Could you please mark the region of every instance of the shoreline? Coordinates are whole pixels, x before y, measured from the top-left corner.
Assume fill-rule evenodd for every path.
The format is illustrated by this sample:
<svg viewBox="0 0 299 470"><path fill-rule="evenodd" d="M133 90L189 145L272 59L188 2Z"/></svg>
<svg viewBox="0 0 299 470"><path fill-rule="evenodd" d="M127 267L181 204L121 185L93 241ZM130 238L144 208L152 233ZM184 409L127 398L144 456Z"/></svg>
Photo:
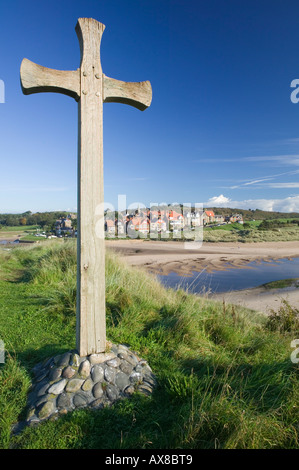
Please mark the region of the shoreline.
<svg viewBox="0 0 299 470"><path fill-rule="evenodd" d="M189 276L194 271L200 271L205 268L207 272L237 268L246 268L246 264L254 261L259 262L270 262L285 258L290 259L299 257L299 241L275 242L264 242L249 244L233 242L212 243L204 242L201 248L196 250L188 250L183 248L183 242L166 242L135 240L115 240L106 242L106 246L119 254L129 264L154 274L165 275L174 272L182 276ZM299 287L290 287L274 289L268 289L260 286L247 289L205 295L210 300L224 301L228 304L240 305L267 315L280 307L283 299L295 307L299 305Z"/></svg>
<svg viewBox="0 0 299 470"><path fill-rule="evenodd" d="M192 250L184 248L184 242L167 242L135 240L114 240L112 241L106 241L106 247L115 251L125 260L131 265L143 267L148 271L156 274L165 275L174 272L182 276L192 275L192 271L200 271L204 269L208 272L244 267L249 263L253 261L269 262L283 258L290 259L299 257L299 241L275 242L262 242L251 244L244 244L236 242L228 242L214 243L204 242L200 249Z"/></svg>
<svg viewBox="0 0 299 470"><path fill-rule="evenodd" d="M283 301L287 301L293 308L298 308L299 300L299 288L295 286L275 289L267 289L262 286L240 290L211 294L206 297L210 300L223 301L227 304L231 304L248 308L257 312L267 315L271 314L273 311L277 311L283 303Z"/></svg>

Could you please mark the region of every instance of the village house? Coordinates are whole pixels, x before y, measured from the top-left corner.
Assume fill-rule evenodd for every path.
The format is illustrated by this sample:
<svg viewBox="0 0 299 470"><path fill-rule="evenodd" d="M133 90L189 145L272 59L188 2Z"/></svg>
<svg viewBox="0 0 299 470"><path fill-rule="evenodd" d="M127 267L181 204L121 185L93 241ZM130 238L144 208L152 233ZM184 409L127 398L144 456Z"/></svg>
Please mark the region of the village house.
<svg viewBox="0 0 299 470"><path fill-rule="evenodd" d="M133 216L129 216L128 215L126 225L127 223L127 231L128 233L136 231L137 232L144 233L148 233L149 229L150 223L147 217L145 218Z"/></svg>
<svg viewBox="0 0 299 470"><path fill-rule="evenodd" d="M184 219L183 215L175 211L171 210L170 212L169 210L169 226L174 230L179 230L183 228L184 226Z"/></svg>
<svg viewBox="0 0 299 470"><path fill-rule="evenodd" d="M148 218L147 217L145 218L140 220L139 225L135 228L141 233L149 233L150 229L150 223Z"/></svg>
<svg viewBox="0 0 299 470"><path fill-rule="evenodd" d="M203 225L203 220L204 212L202 211L195 211L197 212L193 212L190 214L188 213L185 221L185 225L186 225L189 227L197 227ZM190 223L191 220L191 225Z"/></svg>
<svg viewBox="0 0 299 470"><path fill-rule="evenodd" d="M113 220L109 219L108 218L105 222L105 232L109 235L115 235L116 231L115 222Z"/></svg>
<svg viewBox="0 0 299 470"><path fill-rule="evenodd" d="M203 214L203 225L206 225L215 222L215 216L214 212L209 210L205 210Z"/></svg>
<svg viewBox="0 0 299 470"><path fill-rule="evenodd" d="M121 234L132 232L138 232L142 234L167 232L169 229L175 232L181 231L185 227L193 228L216 223L216 224L231 223L237 222L241 224L244 222L241 214L233 214L228 217L225 217L221 214L216 214L211 210L184 211L184 216L180 213L174 210L148 209L144 211L139 209L130 214L125 211L126 218L126 222L116 222L117 232ZM110 233L114 230L111 226Z"/></svg>
<svg viewBox="0 0 299 470"><path fill-rule="evenodd" d="M237 222L242 224L243 222L243 218L241 214L232 214L232 215L225 217L225 221L228 223L233 223Z"/></svg>
<svg viewBox="0 0 299 470"><path fill-rule="evenodd" d="M167 229L167 224L165 220L160 218L151 218L150 221L150 232L152 233L157 232L155 233L165 232Z"/></svg>
<svg viewBox="0 0 299 470"><path fill-rule="evenodd" d="M55 221L55 234L58 236L68 234L73 234L72 221L70 218L61 218Z"/></svg>
<svg viewBox="0 0 299 470"><path fill-rule="evenodd" d="M219 224L220 223L224 223L224 216L220 214L215 214L215 222Z"/></svg>
<svg viewBox="0 0 299 470"><path fill-rule="evenodd" d="M122 219L118 219L116 222L116 226L117 232L118 235L122 235L125 234L125 224L123 220Z"/></svg>

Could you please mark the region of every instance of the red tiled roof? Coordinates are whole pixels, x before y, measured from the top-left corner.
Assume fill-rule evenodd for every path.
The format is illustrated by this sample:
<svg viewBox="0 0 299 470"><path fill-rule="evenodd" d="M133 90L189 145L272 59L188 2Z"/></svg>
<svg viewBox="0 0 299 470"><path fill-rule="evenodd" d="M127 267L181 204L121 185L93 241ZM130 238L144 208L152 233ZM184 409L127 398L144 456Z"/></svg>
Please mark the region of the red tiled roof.
<svg viewBox="0 0 299 470"><path fill-rule="evenodd" d="M205 211L205 212L208 217L214 217L214 212L212 211Z"/></svg>

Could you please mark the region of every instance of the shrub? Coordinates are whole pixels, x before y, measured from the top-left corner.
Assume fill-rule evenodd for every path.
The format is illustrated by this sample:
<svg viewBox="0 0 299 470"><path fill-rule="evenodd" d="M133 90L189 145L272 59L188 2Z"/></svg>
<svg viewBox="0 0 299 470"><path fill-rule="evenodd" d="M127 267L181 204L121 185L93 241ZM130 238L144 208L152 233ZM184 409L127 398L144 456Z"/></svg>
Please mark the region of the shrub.
<svg viewBox="0 0 299 470"><path fill-rule="evenodd" d="M265 326L272 331L278 331L282 333L288 332L289 333L299 330L299 309L293 307L283 298L282 304L277 312L272 309Z"/></svg>

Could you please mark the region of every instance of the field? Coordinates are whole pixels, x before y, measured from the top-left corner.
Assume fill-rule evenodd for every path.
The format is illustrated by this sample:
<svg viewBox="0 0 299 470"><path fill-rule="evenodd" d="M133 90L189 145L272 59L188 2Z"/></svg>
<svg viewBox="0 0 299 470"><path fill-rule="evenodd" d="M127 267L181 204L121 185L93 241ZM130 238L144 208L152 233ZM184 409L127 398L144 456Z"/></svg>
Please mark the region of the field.
<svg viewBox="0 0 299 470"><path fill-rule="evenodd" d="M28 232L31 232L36 231L37 227L36 225L33 225L29 226L3 226L0 230L0 240L7 239L16 239L20 235L21 237L28 236Z"/></svg>
<svg viewBox="0 0 299 470"><path fill-rule="evenodd" d="M253 221L251 222L247 222L245 226L237 223L214 227L204 228L204 241L209 242L238 242L245 243L268 242L290 241L299 240L299 226L296 224L291 224L284 227L268 229L268 230L258 230L261 221Z"/></svg>
<svg viewBox="0 0 299 470"><path fill-rule="evenodd" d="M249 221L245 227L241 224L236 223L219 226L205 227L203 233L204 242L237 242L246 243L267 242L271 241L275 242L284 241L294 241L299 240L299 226L296 224L291 224L281 228L275 228L267 230L257 230L262 221L258 220L256 221ZM29 241L34 242L47 240L41 237L35 237L34 234L39 226L35 225L29 226L11 226L9 227L3 226L0 232L0 241L4 239L12 240L16 239L20 234L20 241ZM159 237L157 241L164 241L181 240L184 238L177 238L178 235L174 235L171 233L168 238ZM107 239L112 239L114 238L108 235ZM278 220L285 221L285 219L276 219Z"/></svg>
<svg viewBox="0 0 299 470"><path fill-rule="evenodd" d="M132 399L120 401L111 407L96 411L81 409L60 418L35 427L25 428L20 434L11 435L11 426L26 416L26 398L31 382L31 369L37 362L75 347L76 254L74 242L61 243L50 241L45 245L16 248L10 252L0 251L0 335L6 347L6 361L0 368L0 448L35 449L40 448L153 449L236 448L298 448L298 366L290 360L291 346L298 323L282 323L278 312L275 324L251 311L197 297L181 291L166 290L151 276L125 264L113 253L107 251L106 277L107 336L111 342L127 344L149 363L157 377L158 385L151 398L135 394Z"/></svg>
<svg viewBox="0 0 299 470"><path fill-rule="evenodd" d="M47 240L45 237L37 237L34 235L40 231L40 227L36 225L28 225L26 226L3 226L0 232L0 240L12 240L19 239L22 243L22 241L29 242L39 242Z"/></svg>

